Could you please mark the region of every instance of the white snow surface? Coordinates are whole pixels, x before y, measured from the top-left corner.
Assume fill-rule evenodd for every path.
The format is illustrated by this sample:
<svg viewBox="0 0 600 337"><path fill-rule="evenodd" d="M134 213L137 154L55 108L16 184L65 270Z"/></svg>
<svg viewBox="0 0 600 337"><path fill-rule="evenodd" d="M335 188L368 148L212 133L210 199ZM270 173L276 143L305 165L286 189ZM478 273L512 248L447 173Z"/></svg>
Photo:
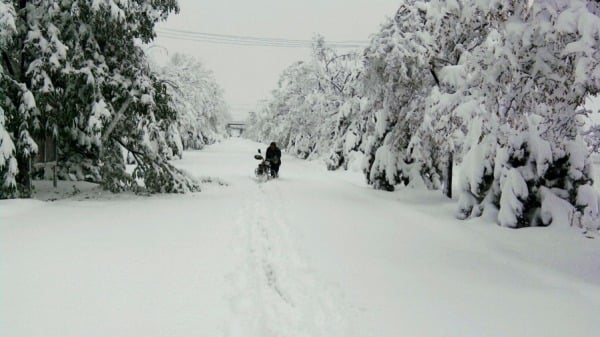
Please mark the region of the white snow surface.
<svg viewBox="0 0 600 337"><path fill-rule="evenodd" d="M113 195L88 184L64 184L55 192L48 183L38 184L38 200L0 200L0 337L101 337L282 336L343 337L452 336L595 337L600 335L600 239L589 239L566 225L515 230L498 226L486 218L463 221L454 219L456 202L442 198L441 193L404 188L392 193L372 190L359 172L327 172L321 163L303 161L284 155L279 179L258 184L252 176L256 162L252 157L260 144L235 138L197 152L187 152L176 165L197 176L220 183L205 183L201 193L151 196Z"/></svg>

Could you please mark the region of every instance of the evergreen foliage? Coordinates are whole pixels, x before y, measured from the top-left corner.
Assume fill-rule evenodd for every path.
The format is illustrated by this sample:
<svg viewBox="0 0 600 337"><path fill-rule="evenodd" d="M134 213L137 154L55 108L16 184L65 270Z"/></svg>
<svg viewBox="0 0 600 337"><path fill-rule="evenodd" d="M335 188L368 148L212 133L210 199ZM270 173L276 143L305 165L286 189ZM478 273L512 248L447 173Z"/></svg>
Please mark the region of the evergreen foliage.
<svg viewBox="0 0 600 337"><path fill-rule="evenodd" d="M45 148L48 142L56 143L58 174L61 179L84 180L100 183L109 190L120 191L140 188L135 179L140 179L149 192L181 192L198 190L198 183L170 164L168 160L181 153L183 146L177 146L183 141L174 137L184 123L173 95L172 88L166 85L164 78L150 67L144 52L145 45L155 37L154 25L179 9L176 0L146 1L99 1L79 0L51 1L15 1L1 0L0 5L0 125L0 197L28 197L31 193L30 179L35 170L48 168L35 166L35 156L39 148ZM218 119L225 109L221 106L213 111L209 118ZM207 136L204 142L216 140L219 129ZM132 175L125 168L129 160L136 166ZM206 91L219 91L213 82L207 83Z"/></svg>

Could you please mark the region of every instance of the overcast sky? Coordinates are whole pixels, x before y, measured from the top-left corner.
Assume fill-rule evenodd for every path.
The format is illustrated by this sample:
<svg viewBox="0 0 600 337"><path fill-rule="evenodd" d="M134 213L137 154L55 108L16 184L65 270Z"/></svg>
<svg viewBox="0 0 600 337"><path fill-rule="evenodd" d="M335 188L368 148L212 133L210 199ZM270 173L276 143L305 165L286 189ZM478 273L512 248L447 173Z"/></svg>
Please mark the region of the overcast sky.
<svg viewBox="0 0 600 337"><path fill-rule="evenodd" d="M165 22L158 25L159 29L175 29L206 33L308 40L316 33L322 34L326 40L338 41L345 40L368 40L370 35L376 32L385 18L393 16L401 0L202 0L179 0L180 13L172 16ZM309 50L304 48L256 47L224 45L173 39L159 32L154 44L161 47L151 48L153 56L160 60L176 52L190 54L201 60L205 66L213 71L218 82L225 89L225 96L235 118L243 118L247 112L253 109L259 100L267 98L275 87L279 75L285 67L298 60L307 59Z"/></svg>

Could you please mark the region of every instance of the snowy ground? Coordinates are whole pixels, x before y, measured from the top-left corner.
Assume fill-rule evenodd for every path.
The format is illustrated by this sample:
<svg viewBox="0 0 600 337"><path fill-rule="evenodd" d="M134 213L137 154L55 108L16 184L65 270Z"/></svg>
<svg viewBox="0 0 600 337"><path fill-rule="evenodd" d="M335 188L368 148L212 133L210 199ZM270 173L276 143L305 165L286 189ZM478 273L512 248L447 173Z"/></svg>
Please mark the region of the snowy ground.
<svg viewBox="0 0 600 337"><path fill-rule="evenodd" d="M251 176L256 163L252 156L259 145L242 139L232 139L199 152L189 152L177 165L200 177L218 177L229 185L206 183L201 194L159 196L110 195L91 185L62 184L56 192L48 186L39 186L38 200L0 200L0 337L208 336L247 337L322 336L335 337L460 336L595 337L600 335L600 239L590 240L564 225L518 230L504 229L483 220L461 221L453 219L455 205L435 192L403 190L392 193L375 191L365 186L360 175L347 172L327 172L319 164L284 157L279 180L258 184Z"/></svg>

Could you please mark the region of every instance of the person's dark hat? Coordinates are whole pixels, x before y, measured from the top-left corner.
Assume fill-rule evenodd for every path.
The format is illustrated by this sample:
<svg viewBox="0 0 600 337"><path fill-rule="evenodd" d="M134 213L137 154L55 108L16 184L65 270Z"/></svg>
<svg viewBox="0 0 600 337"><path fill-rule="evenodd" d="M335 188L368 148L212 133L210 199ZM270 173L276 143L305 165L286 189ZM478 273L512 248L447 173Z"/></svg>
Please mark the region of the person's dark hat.
<svg viewBox="0 0 600 337"><path fill-rule="evenodd" d="M275 142L271 142L270 145L270 146L274 146L275 148L276 144Z"/></svg>

